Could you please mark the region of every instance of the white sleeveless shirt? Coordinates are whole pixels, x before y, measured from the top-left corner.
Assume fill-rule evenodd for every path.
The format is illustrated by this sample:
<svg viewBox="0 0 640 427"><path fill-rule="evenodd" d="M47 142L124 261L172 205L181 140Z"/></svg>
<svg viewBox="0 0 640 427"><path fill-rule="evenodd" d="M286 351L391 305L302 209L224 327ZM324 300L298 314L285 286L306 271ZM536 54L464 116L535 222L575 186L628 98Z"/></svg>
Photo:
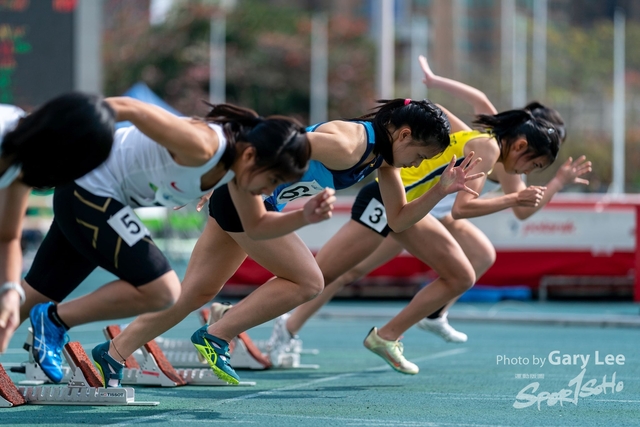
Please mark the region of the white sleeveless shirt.
<svg viewBox="0 0 640 427"><path fill-rule="evenodd" d="M16 128L20 119L27 115L20 107L6 104L0 104L0 154L2 151L1 145L5 135ZM17 177L21 170L20 165L11 165L0 177L0 188L7 188Z"/></svg>
<svg viewBox="0 0 640 427"><path fill-rule="evenodd" d="M201 177L219 162L227 146L227 141L221 125L208 123L209 127L215 131L219 140L219 147L214 156L203 165L195 167L178 165L173 159L168 150L144 134L134 126L118 129L115 134L113 147L109 157L102 165L75 181L81 187L97 196L114 198L123 204L133 207L156 206L176 207L197 200L212 189L201 190ZM213 188L215 189L230 181L235 175L230 169Z"/></svg>

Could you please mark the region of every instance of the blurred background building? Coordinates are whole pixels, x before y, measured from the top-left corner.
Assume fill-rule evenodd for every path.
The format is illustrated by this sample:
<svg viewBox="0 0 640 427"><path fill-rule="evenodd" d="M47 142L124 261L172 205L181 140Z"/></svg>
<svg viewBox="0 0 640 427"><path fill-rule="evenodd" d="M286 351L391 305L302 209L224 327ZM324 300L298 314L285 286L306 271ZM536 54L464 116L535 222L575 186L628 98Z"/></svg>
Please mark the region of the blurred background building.
<svg viewBox="0 0 640 427"><path fill-rule="evenodd" d="M616 127L613 114L614 92L614 11L622 11L625 24L624 91L625 191L640 190L640 129L637 124L640 104L634 96L640 89L640 52L633 47L640 36L640 2L629 0L296 0L0 0L0 101L31 108L58 93L73 89L120 95L140 81L184 115L201 114L206 110L201 100L228 101L253 108L262 114L291 114L307 124L314 119L348 118L364 114L380 96L428 98L443 104L469 122L472 118L470 108L435 91L426 94L416 56L426 54L435 73L463 81L484 90L499 110L518 107L535 98L560 110L568 125L569 139L561 154L564 158L584 153L598 160L589 191L606 191L614 179L612 137ZM545 181L555 170L544 171L538 180Z"/></svg>

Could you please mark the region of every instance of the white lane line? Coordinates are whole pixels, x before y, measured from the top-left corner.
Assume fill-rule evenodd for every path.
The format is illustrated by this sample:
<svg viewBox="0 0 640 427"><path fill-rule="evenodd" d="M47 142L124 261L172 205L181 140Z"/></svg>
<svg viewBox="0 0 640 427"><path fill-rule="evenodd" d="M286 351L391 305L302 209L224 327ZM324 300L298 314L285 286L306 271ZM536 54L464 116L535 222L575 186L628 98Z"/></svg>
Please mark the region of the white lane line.
<svg viewBox="0 0 640 427"><path fill-rule="evenodd" d="M307 382L259 392L251 394L228 399L215 401L214 403L218 405L232 402L245 400L260 396L270 395L284 391L288 391L293 389L304 388L316 384L353 376L358 375L364 372L375 372L393 369L387 364L385 364L380 366L366 369L362 371L341 374L322 378ZM413 361L418 362L456 355L469 351L465 348L460 348L458 349L449 350L418 358Z"/></svg>
<svg viewBox="0 0 640 427"><path fill-rule="evenodd" d="M255 397L269 395L284 391L307 387L311 385L349 377L360 374L364 372L372 372L388 369L393 369L387 364L371 368L361 371L336 375L302 383L270 390L260 392L238 397L210 402L211 406L250 399ZM177 421L186 421L183 419L176 418L176 416L187 415L192 415L193 411L173 411L169 414L155 415L137 418L120 424L111 424L114 426L121 426L145 423L156 420L161 420L165 422L172 420ZM413 360L417 362L451 356L463 353L469 350L465 348L460 348L432 354ZM424 424L425 427L433 427L445 424ZM345 421L357 422L360 420L354 419L345 419ZM471 427L485 427L478 425L468 425ZM285 415L275 414L270 414L276 417ZM247 415L256 416L255 412ZM372 420L361 420L369 422ZM189 420L190 423L196 420ZM307 417L311 419L315 417Z"/></svg>

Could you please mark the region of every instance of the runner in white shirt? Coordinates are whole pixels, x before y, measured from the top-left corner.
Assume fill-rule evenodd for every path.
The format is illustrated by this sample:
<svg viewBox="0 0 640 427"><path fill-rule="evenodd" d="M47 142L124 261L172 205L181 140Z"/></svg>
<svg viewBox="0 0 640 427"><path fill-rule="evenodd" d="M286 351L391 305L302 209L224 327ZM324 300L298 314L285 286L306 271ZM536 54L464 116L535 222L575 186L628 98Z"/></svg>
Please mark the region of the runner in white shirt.
<svg viewBox="0 0 640 427"><path fill-rule="evenodd" d="M303 225L329 218L333 197L329 191L322 192L308 202L304 209L283 215L266 212L261 195L268 195L281 183L298 179L306 170L310 155L310 146L304 127L285 117L262 118L250 110L226 104L213 106L206 118L179 118L159 108L130 98L106 98L116 113L118 121L130 120L133 126L116 131L113 151L104 164L72 184L57 188L54 197L54 221L41 246L25 279L26 302L21 311L21 319L29 317L34 331L34 356L48 377L55 382L62 380L61 353L68 328L93 321L122 318L165 309L173 304L180 295L180 280L131 208L147 206L178 207L198 199L225 184L229 184L236 206L246 214L243 218L249 234L260 228L259 238L266 238L286 234ZM93 349L93 357L103 374L105 385L118 383L122 372L117 349L113 344L106 343ZM99 265L119 278L93 292L69 302L61 303Z"/></svg>

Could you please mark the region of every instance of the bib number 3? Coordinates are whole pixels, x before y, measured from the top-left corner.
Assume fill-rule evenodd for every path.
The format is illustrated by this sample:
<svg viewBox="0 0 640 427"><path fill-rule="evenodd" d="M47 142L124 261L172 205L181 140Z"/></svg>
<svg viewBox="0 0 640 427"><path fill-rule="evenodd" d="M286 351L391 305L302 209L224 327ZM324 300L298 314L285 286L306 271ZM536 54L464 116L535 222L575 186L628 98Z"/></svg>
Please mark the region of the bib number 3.
<svg viewBox="0 0 640 427"><path fill-rule="evenodd" d="M122 239L131 247L135 245L139 241L149 234L149 232L130 206L126 206L113 215L107 222Z"/></svg>
<svg viewBox="0 0 640 427"><path fill-rule="evenodd" d="M387 220L385 206L373 197L362 214L359 220L364 224L381 233L387 225Z"/></svg>

